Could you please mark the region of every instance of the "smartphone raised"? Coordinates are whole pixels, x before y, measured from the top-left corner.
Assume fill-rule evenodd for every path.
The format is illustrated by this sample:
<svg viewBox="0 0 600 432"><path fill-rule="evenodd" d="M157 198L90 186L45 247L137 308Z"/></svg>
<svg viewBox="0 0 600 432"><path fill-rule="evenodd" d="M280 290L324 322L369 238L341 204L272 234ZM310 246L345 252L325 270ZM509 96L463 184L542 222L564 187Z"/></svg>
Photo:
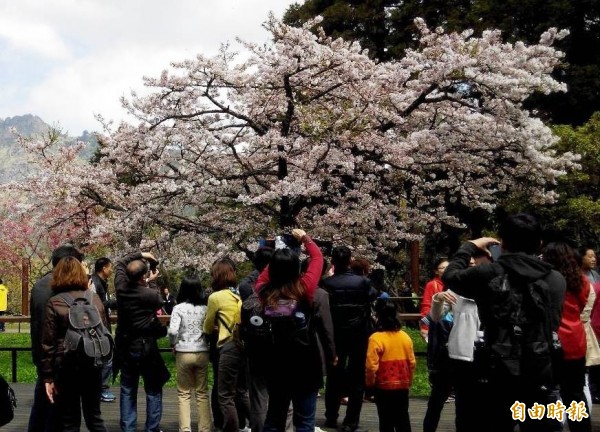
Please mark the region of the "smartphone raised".
<svg viewBox="0 0 600 432"><path fill-rule="evenodd" d="M497 260L501 254L501 248L500 244L496 243L495 243L488 245L488 250L490 253L490 255L492 262L498 261Z"/></svg>

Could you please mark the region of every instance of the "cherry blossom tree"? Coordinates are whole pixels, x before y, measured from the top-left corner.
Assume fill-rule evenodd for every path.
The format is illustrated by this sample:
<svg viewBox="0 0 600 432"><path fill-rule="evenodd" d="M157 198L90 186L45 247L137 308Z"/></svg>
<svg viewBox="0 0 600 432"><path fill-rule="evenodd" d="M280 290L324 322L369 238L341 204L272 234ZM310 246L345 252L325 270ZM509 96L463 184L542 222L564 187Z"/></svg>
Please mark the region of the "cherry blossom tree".
<svg viewBox="0 0 600 432"><path fill-rule="evenodd" d="M499 196L515 188L528 191L532 202L543 203L556 198L550 188L558 177L574 166L576 157L568 153L558 157L551 148L556 140L550 129L521 105L531 93L565 91L565 87L550 75L563 55L551 46L560 33L550 28L536 45L502 43L499 31L487 31L477 38L469 31L454 33L428 29L422 19L416 22L421 34L420 49L408 50L399 61L375 63L358 44L311 33L307 28L288 27L271 17L265 25L272 35L272 42L262 46L241 42L242 54L227 46L215 57L202 56L175 64L158 78L145 78L147 92L123 100L124 107L137 121L114 126L106 121L98 159L90 165L72 163L77 147L64 148L50 155L42 142L23 142L46 169L28 187L44 205L68 204L72 210L67 219L81 221L93 214L96 223L88 228L90 237L109 235L122 246L154 246L178 263L209 263L217 254L247 251L259 236L268 237L294 226L302 226L313 236L350 244L367 252L389 250L405 240L417 239L444 224L459 226L462 222L449 209L457 206L492 210ZM49 225L61 220L49 218Z"/></svg>
<svg viewBox="0 0 600 432"><path fill-rule="evenodd" d="M111 238L107 236L99 236L94 239L94 245L90 244L89 236L92 227L97 223L99 207L92 203L82 206L80 200L71 199L69 192L69 176L73 176L73 166L83 163L76 157L83 148L83 143L66 145L60 130L56 128L49 128L47 132L39 136L18 137L21 144L29 150L30 162L36 165L38 169L31 172L26 180L3 186L0 198L0 263L4 275L8 274L15 278L20 278L24 259L31 271L31 284L38 276L51 269L50 258L53 249L66 242L72 242L84 250L92 250L97 245L105 245L111 243Z"/></svg>

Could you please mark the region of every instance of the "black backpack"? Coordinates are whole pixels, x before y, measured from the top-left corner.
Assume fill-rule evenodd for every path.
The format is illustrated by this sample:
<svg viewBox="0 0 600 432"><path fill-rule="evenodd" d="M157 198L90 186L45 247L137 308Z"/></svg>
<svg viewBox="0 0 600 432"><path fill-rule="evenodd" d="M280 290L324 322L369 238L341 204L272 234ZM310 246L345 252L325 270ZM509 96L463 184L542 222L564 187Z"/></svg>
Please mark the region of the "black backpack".
<svg viewBox="0 0 600 432"><path fill-rule="evenodd" d="M556 332L552 330L552 304L549 284L543 279L530 281L503 273L490 281L491 295L487 317L483 317L486 348L489 352L491 374L497 377L508 376L519 377L525 385L538 389L552 389L556 382L553 370L553 360L561 355L560 343Z"/></svg>
<svg viewBox="0 0 600 432"><path fill-rule="evenodd" d="M447 311L440 320L436 321L430 320L429 325L427 348L427 365L430 372L446 372L449 370L451 362L450 361L448 349L448 342L450 333L453 327L453 320L447 318Z"/></svg>
<svg viewBox="0 0 600 432"><path fill-rule="evenodd" d="M247 354L252 357L272 354L274 349L278 352L294 352L289 350L308 347L310 341L309 330L311 324L312 312L295 301L285 299L279 300L275 306L264 306L257 294L253 293L242 303L240 330L240 336Z"/></svg>
<svg viewBox="0 0 600 432"><path fill-rule="evenodd" d="M95 367L102 367L112 361L114 342L112 336L103 323L99 312L96 306L92 302L92 292L87 290L84 297L75 298L66 293L59 294L62 300L69 306L68 327L64 340L65 356L75 352L81 358L86 359L90 359Z"/></svg>
<svg viewBox="0 0 600 432"><path fill-rule="evenodd" d="M17 405L17 401L13 390L5 379L0 375L0 426L8 424L14 417L14 411Z"/></svg>

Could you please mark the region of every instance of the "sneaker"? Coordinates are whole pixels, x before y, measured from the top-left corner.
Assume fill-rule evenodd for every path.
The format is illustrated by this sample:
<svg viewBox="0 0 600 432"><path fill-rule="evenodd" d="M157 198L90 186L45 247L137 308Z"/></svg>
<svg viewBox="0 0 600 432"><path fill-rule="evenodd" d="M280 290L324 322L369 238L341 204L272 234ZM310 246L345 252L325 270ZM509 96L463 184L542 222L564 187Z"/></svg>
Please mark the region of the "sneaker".
<svg viewBox="0 0 600 432"><path fill-rule="evenodd" d="M314 432L327 432L325 431L319 427L317 425L314 429Z"/></svg>
<svg viewBox="0 0 600 432"><path fill-rule="evenodd" d="M114 394L111 392L107 390L101 393L101 401L104 402L114 402L116 398Z"/></svg>

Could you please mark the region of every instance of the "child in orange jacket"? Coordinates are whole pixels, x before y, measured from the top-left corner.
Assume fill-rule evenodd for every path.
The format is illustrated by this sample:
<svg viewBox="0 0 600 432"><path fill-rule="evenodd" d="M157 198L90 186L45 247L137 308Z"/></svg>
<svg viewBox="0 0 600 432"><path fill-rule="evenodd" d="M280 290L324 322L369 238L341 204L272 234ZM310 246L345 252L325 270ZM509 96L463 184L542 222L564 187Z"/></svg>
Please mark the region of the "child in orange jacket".
<svg viewBox="0 0 600 432"><path fill-rule="evenodd" d="M398 317L398 309L396 303L390 300L378 300L375 307L377 319L378 331L369 337L366 364L366 386L374 389L375 400L379 418L379 432L410 432L411 430L408 408L409 403L408 395L416 367L416 363L412 341L406 332L401 330L401 323Z"/></svg>

